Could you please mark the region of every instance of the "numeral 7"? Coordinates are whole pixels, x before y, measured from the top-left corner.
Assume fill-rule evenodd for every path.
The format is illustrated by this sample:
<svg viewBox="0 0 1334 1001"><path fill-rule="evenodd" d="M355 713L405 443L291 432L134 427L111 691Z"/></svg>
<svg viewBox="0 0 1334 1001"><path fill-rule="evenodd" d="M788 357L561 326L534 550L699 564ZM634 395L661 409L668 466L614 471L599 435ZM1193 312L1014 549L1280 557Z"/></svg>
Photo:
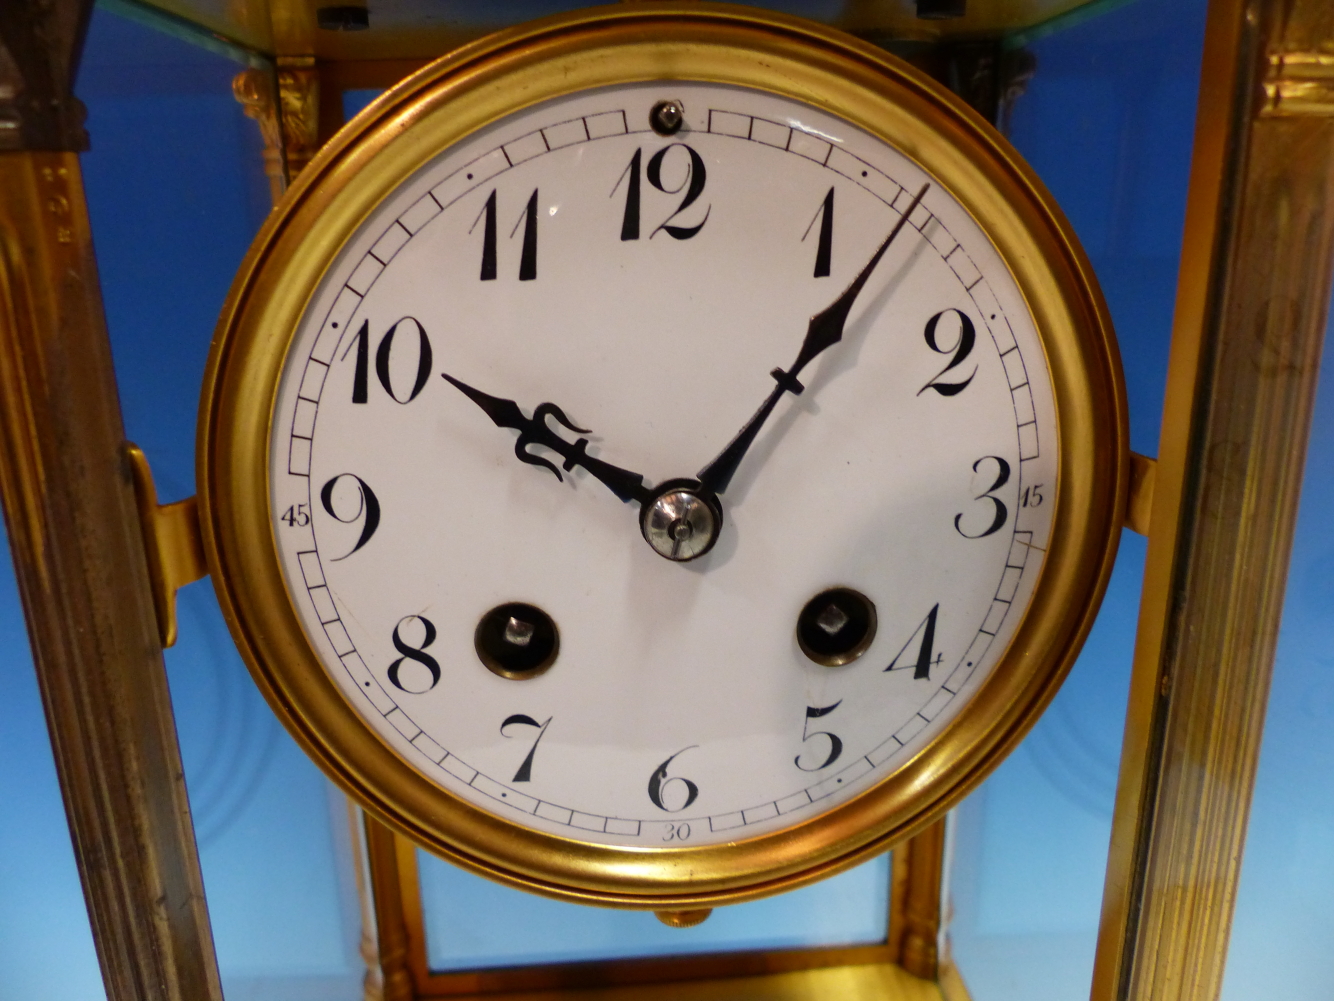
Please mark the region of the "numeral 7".
<svg viewBox="0 0 1334 1001"><path fill-rule="evenodd" d="M553 717L549 717L545 722L540 723L533 718L523 714L513 714L506 718L500 728L501 735L507 737L512 736L505 733L506 728L512 725L522 725L537 728L538 732L533 744L513 778L513 782L529 782L531 778L533 760L537 747Z"/></svg>

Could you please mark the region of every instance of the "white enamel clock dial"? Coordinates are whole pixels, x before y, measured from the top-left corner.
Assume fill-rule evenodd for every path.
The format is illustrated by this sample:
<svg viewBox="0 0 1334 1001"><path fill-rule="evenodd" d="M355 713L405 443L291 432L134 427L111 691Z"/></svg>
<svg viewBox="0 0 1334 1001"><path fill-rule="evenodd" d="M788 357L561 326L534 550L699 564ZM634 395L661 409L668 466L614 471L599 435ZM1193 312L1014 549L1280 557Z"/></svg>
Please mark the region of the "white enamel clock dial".
<svg viewBox="0 0 1334 1001"><path fill-rule="evenodd" d="M288 352L273 411L270 476L273 529L287 583L309 640L333 682L377 736L429 781L503 820L542 832L610 846L711 845L797 826L866 791L914 756L957 714L1000 660L1042 572L1059 474L1054 394L1040 336L1015 280L986 235L946 188L896 149L809 105L736 86L654 83L595 90L516 112L425 164L362 223L314 293ZM778 401L718 494L723 526L711 551L690 562L663 558L641 534L639 500L623 501L583 457L643 476L645 492L673 479L698 479L774 392ZM517 601L548 615L560 643L547 670L507 678L484 665L474 637L488 611ZM798 640L798 620L809 601L832 587L855 590L875 609L871 642L846 664L816 663ZM840 299L924 188L926 193L853 298L839 340L826 346L783 388L813 316ZM667 98L684 106L684 127L667 136L650 129L650 109ZM821 599L807 615L835 640L848 612ZM504 617L500 642L533 643L535 617Z"/></svg>

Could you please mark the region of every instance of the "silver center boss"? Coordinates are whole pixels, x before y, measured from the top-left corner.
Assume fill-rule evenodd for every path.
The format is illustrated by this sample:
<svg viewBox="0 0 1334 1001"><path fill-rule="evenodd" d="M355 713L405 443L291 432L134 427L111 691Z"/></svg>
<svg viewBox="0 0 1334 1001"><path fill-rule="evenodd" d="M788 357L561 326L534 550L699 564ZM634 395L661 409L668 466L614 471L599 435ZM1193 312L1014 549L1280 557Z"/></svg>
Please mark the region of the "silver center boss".
<svg viewBox="0 0 1334 1001"><path fill-rule="evenodd" d="M723 520L720 505L693 480L673 480L662 484L651 498L643 504L641 515L641 530L645 539L658 554L673 561L684 562L703 556L716 542Z"/></svg>

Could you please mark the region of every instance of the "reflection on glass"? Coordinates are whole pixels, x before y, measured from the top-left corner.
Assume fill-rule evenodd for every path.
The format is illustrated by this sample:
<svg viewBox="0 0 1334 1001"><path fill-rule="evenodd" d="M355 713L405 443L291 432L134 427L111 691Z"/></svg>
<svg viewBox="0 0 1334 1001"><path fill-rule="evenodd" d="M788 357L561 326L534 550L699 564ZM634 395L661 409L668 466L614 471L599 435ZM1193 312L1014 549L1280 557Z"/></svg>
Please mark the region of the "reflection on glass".
<svg viewBox="0 0 1334 1001"><path fill-rule="evenodd" d="M587 907L535 896L484 880L421 851L417 852L429 965L434 972L633 957L875 944L885 942L888 927L889 855L882 855L850 871L805 888L771 898L717 909L705 922L691 929L669 928L651 913Z"/></svg>
<svg viewBox="0 0 1334 1001"><path fill-rule="evenodd" d="M0 998L99 1001L105 996L71 843L4 528L0 522L0 699L0 774L0 801L5 807L0 814Z"/></svg>
<svg viewBox="0 0 1334 1001"><path fill-rule="evenodd" d="M1113 316L1126 374L1132 449L1156 455L1184 213L1203 32L1205 0L1137 0L1034 43L1037 72L1011 114L1011 138L1052 192L1089 253ZM1100 616L1080 657L1056 699L1021 746L956 813L951 891L954 909L950 935L951 952L975 1001L1079 1001L1089 996L1145 553L1145 539L1126 532Z"/></svg>

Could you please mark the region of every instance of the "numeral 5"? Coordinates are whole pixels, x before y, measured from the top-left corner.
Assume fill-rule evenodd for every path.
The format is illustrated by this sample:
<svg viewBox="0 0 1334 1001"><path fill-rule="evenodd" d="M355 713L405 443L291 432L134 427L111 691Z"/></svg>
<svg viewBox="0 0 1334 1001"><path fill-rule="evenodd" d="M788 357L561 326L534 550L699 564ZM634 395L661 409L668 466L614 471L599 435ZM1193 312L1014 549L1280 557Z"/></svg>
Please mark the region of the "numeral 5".
<svg viewBox="0 0 1334 1001"><path fill-rule="evenodd" d="M821 770L833 764L840 757L843 747L842 739L832 733L824 731L808 732L809 720L829 715L841 705L840 701L826 707L807 707L803 732L803 744L817 737L828 738L829 746L823 762L810 768L802 763L802 755L800 754L794 758L794 763L800 770L810 772Z"/></svg>

